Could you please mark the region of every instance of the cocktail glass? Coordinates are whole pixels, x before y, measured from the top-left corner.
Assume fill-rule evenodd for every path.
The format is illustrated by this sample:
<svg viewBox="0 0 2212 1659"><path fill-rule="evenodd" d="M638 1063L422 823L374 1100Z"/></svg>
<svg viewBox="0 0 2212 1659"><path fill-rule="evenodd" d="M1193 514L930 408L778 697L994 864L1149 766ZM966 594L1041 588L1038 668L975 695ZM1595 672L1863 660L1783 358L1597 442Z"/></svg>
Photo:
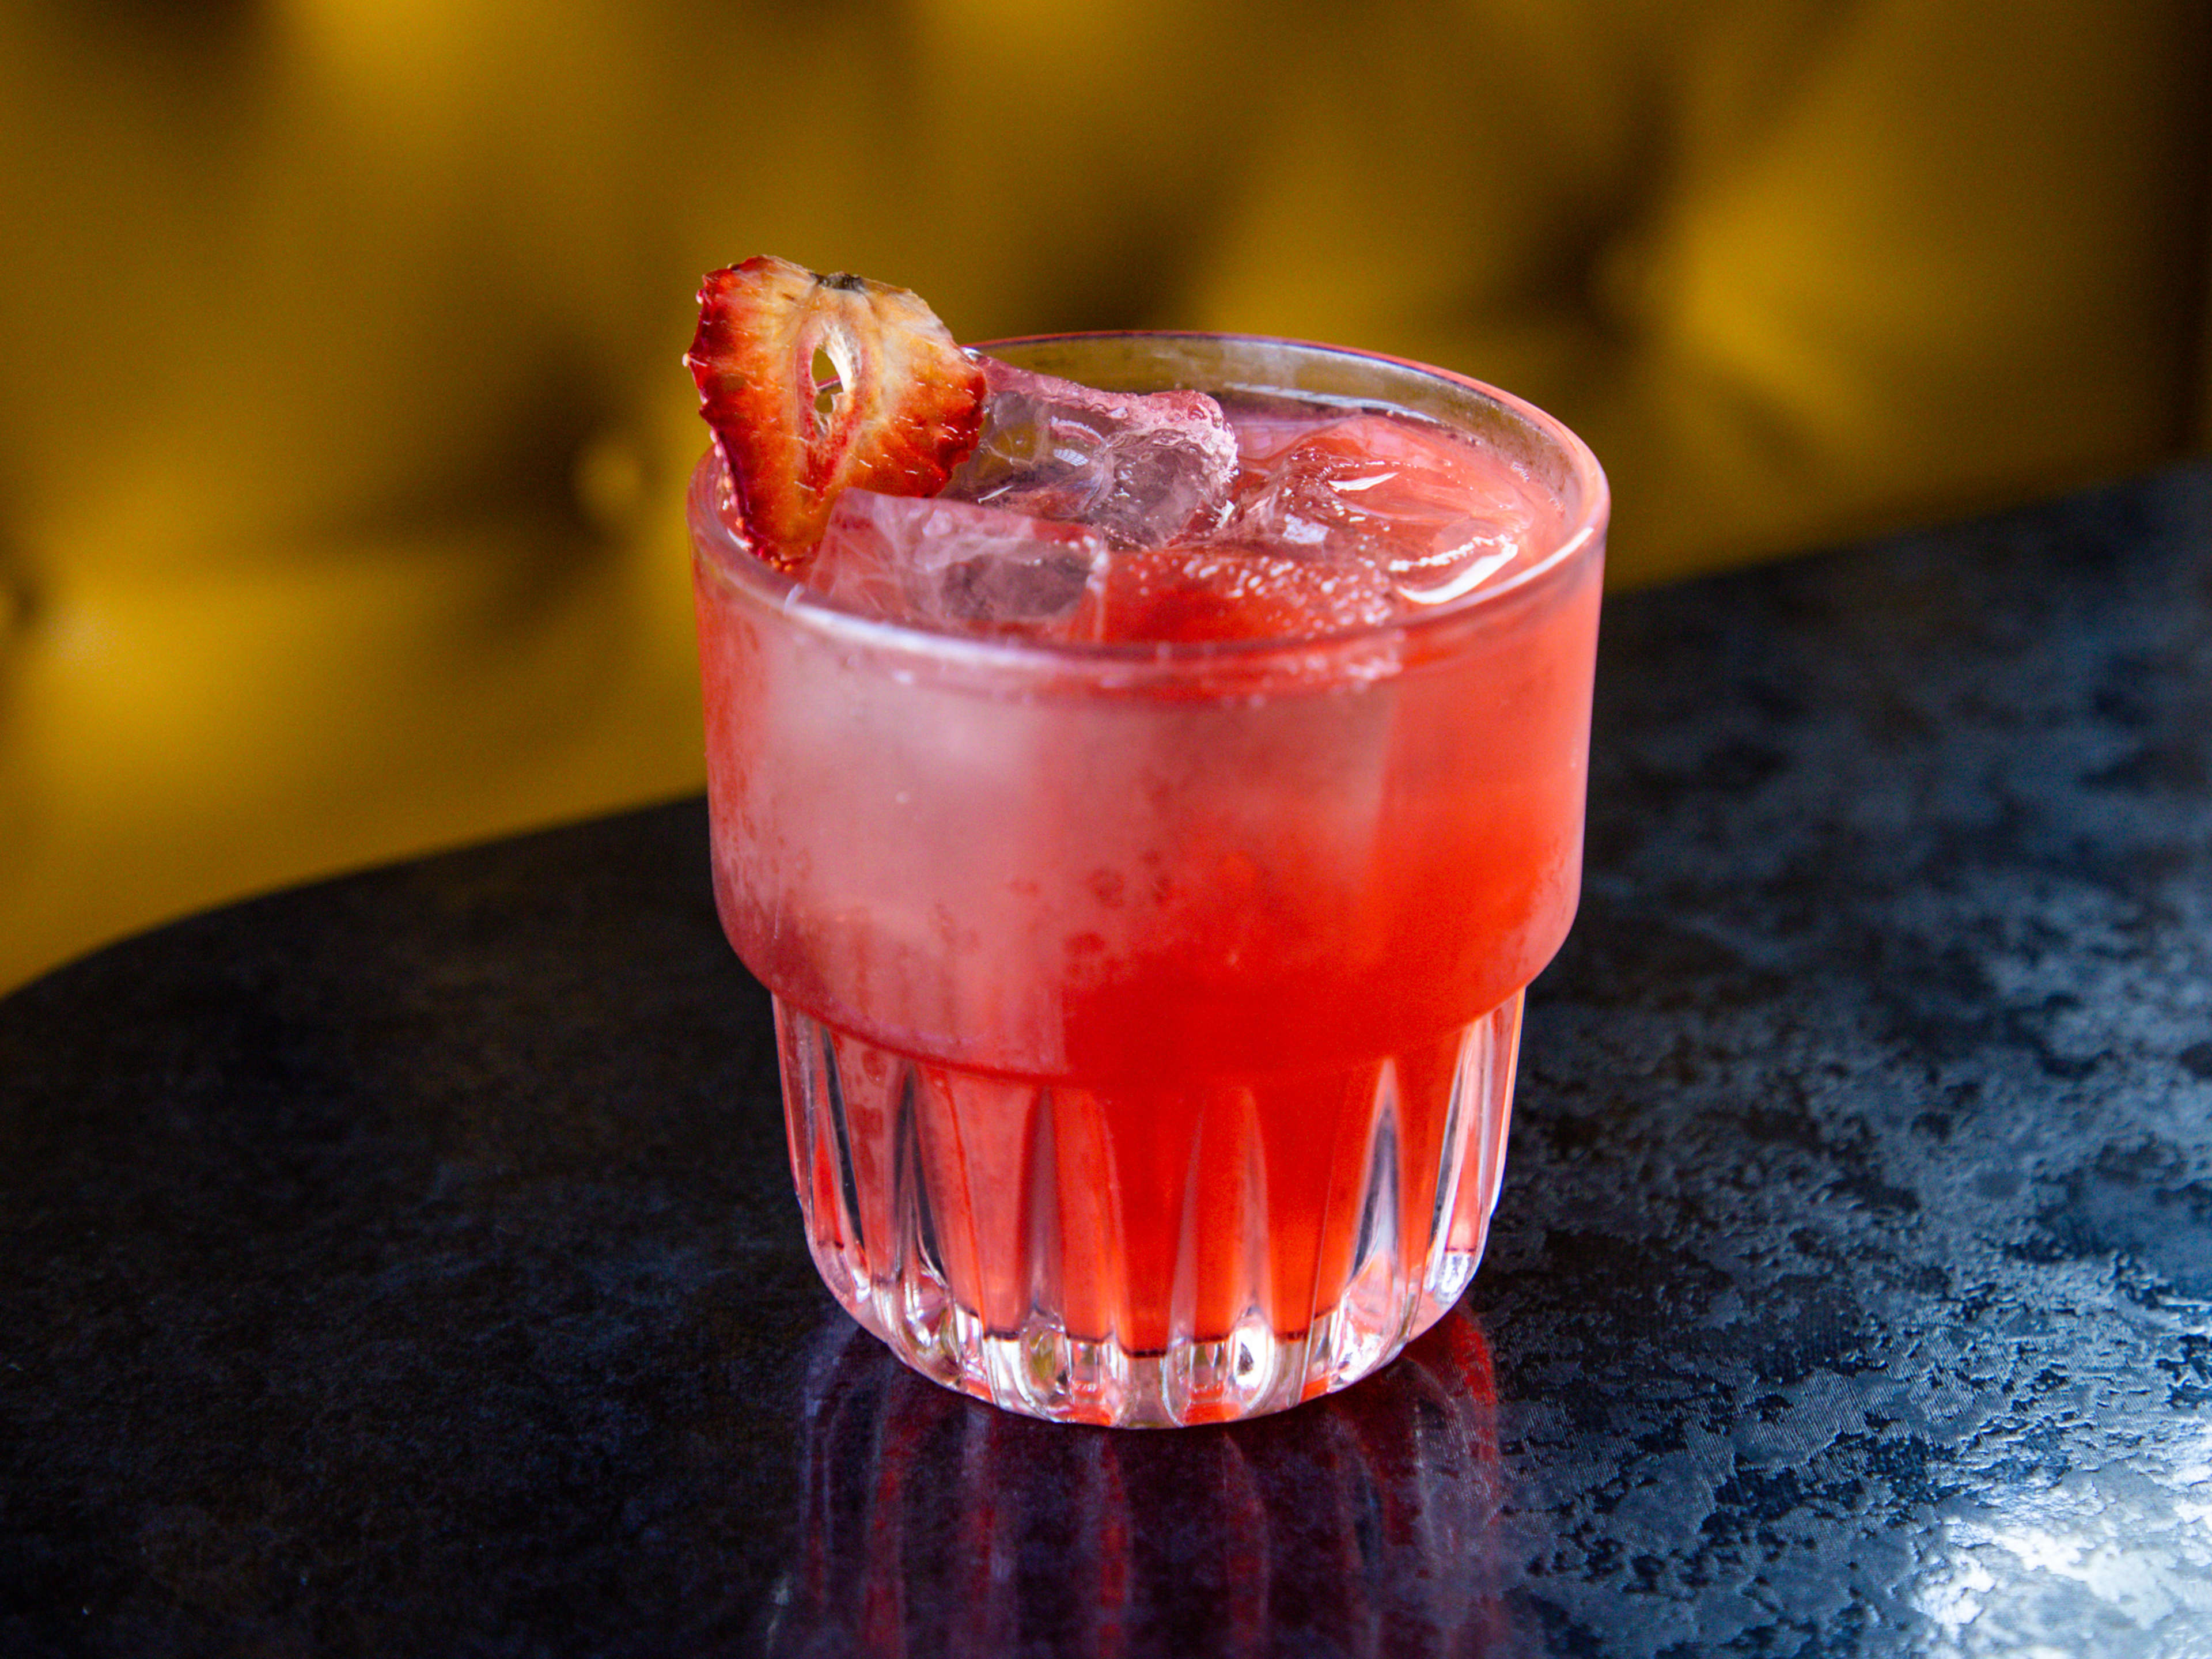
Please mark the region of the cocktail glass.
<svg viewBox="0 0 2212 1659"><path fill-rule="evenodd" d="M1345 1387L1384 1364L1455 1303L1475 1271L1499 1189L1525 988L1565 939L1578 893L1591 685L1608 494L1595 459L1565 426L1521 401L1456 375L1367 353L1250 337L1132 332L1023 340L984 348L1015 365L1119 392L1182 387L1389 407L1441 422L1506 459L1557 501L1559 533L1529 563L1460 599L1388 624L1287 641L1109 644L947 635L850 613L749 555L726 524L727 477L710 451L690 492L717 907L738 956L773 993L792 1162L809 1245L825 1284L853 1316L923 1375L1010 1409L1051 1419L1146 1427L1243 1419Z"/></svg>

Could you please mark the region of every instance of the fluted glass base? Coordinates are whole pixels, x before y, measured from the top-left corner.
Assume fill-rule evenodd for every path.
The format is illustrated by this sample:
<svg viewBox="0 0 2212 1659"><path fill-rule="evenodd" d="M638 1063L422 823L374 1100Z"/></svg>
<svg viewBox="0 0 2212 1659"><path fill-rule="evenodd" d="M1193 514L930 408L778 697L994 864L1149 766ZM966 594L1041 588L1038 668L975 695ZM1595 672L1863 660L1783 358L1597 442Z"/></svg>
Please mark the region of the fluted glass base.
<svg viewBox="0 0 2212 1659"><path fill-rule="evenodd" d="M1080 1089L966 1071L899 1054L825 1024L778 1000L776 1015L791 1156L811 1249L823 1280L855 1318L922 1375L1011 1410L1058 1421L1162 1427L1257 1416L1351 1384L1387 1362L1456 1302L1478 1265L1501 1178L1522 1001L1519 995L1447 1038L1336 1072L1181 1088Z"/></svg>

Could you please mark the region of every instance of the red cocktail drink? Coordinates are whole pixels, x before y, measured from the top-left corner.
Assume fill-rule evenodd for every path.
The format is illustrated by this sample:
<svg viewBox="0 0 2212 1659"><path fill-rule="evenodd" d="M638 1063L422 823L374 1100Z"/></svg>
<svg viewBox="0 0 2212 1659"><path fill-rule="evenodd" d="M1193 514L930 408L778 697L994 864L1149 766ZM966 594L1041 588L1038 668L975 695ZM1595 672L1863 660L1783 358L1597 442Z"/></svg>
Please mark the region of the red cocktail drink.
<svg viewBox="0 0 2212 1659"><path fill-rule="evenodd" d="M1607 493L1595 461L1556 421L1468 380L1370 356L1274 341L1182 335L1074 337L985 348L997 358L1116 391L1194 386L1222 394L1243 447L1240 503L1328 484L1323 507L1214 518L1202 543L1118 550L1090 567L1059 623L959 632L910 625L834 597L842 542L876 532L851 517L832 520L815 588L752 558L726 523L727 477L716 454L701 465L691 498L718 902L732 943L775 997L793 1168L816 1262L846 1308L924 1374L1012 1408L1063 1420L1160 1425L1249 1416L1346 1385L1384 1362L1455 1302L1475 1267L1499 1183L1523 988L1557 950L1575 910ZM1364 521L1332 512L1401 494L1393 559L1340 556ZM1468 553L1464 524L1511 521L1494 554ZM1428 518L1461 538L1425 565Z"/></svg>

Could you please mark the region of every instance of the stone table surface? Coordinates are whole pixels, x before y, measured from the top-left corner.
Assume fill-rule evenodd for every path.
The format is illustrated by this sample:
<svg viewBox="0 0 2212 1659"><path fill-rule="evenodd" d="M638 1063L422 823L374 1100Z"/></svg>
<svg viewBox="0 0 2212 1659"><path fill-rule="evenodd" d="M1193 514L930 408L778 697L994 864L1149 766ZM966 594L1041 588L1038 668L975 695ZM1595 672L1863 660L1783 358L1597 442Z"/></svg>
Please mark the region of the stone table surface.
<svg viewBox="0 0 2212 1659"><path fill-rule="evenodd" d="M2187 467L2033 509L1614 601L1602 650L1583 908L1569 945L1531 994L1517 1124L1489 1258L1462 1308L1387 1372L1342 1395L1245 1426L1142 1435L1032 1425L933 1389L856 1334L819 1286L801 1243L783 1150L767 1000L721 940L708 887L703 807L689 802L297 890L185 921L80 961L0 1002L0 1655L1288 1654L2207 1656L2212 1638L2212 471Z"/></svg>

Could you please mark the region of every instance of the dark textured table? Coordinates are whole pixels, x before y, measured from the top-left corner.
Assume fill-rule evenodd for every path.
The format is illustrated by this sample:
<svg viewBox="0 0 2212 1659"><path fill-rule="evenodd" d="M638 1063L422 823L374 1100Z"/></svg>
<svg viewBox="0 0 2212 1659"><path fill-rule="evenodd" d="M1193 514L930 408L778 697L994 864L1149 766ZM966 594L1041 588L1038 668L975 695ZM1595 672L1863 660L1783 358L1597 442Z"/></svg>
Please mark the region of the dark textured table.
<svg viewBox="0 0 2212 1659"><path fill-rule="evenodd" d="M1332 1400L1242 1427L1142 1435L1036 1425L933 1389L855 1334L815 1282L782 1153L766 1000L722 944L708 893L702 809L689 803L297 890L185 922L93 957L0 1002L0 1654L1844 1654L2205 1656L2212 1645L2212 471L2191 468L2017 514L1615 602L1606 623L1582 918L1530 1001L1518 1123L1490 1257L1463 1307L1384 1375Z"/></svg>

